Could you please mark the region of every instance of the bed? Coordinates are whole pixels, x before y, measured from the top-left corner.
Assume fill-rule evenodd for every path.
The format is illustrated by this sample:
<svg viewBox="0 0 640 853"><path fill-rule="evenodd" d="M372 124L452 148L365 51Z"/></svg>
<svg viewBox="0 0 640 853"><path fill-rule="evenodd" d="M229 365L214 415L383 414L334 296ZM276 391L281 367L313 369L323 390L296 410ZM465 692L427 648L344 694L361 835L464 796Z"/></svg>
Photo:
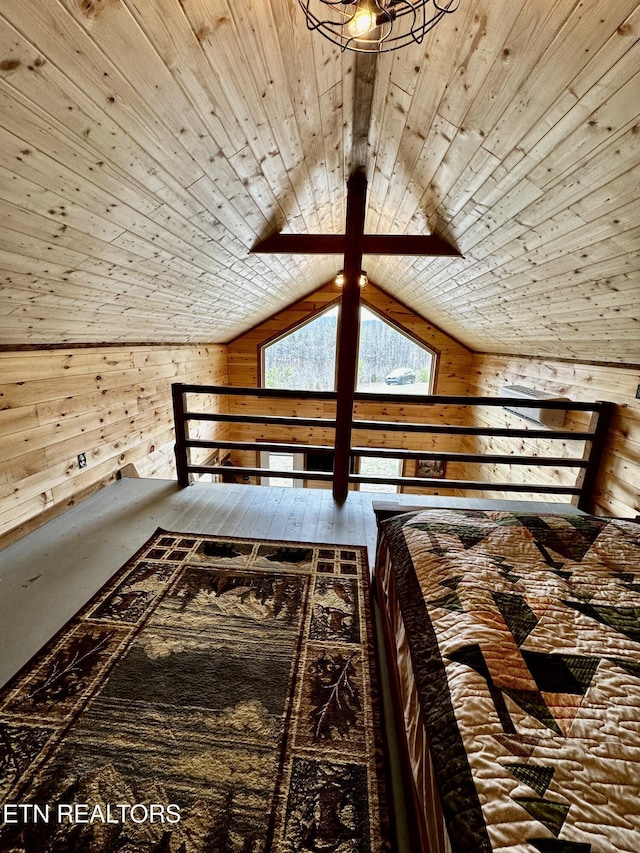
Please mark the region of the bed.
<svg viewBox="0 0 640 853"><path fill-rule="evenodd" d="M376 572L376 591L381 609L397 719L402 729L401 751L422 850L430 853L503 851L525 853L631 853L640 849L640 525L632 521L580 515L560 515L491 510L430 509L379 519L380 533Z"/></svg>

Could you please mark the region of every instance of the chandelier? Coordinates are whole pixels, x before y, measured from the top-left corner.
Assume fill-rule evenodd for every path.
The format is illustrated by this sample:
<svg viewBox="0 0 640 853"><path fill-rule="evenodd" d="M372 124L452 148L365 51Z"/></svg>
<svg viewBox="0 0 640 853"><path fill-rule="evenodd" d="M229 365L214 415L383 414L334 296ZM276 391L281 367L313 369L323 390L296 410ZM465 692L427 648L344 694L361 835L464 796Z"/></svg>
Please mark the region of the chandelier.
<svg viewBox="0 0 640 853"><path fill-rule="evenodd" d="M298 0L305 15L309 29L318 31L329 40L342 48L356 51L381 53L395 50L413 42L420 43L424 37L445 15L453 12L458 8L459 0L356 0L350 3L339 0Z"/></svg>

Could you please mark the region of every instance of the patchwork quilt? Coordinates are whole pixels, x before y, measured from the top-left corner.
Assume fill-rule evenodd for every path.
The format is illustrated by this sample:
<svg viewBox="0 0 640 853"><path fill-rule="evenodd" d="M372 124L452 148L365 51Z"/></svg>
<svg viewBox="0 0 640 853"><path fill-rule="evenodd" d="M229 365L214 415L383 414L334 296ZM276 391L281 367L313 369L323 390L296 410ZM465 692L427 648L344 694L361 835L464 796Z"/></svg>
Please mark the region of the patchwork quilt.
<svg viewBox="0 0 640 853"><path fill-rule="evenodd" d="M505 851L512 853L627 853L640 850L640 526L630 521L575 515L540 515L494 511L428 510L402 515L383 523L383 532L391 554L400 608L411 650L411 660L452 847L458 853Z"/></svg>

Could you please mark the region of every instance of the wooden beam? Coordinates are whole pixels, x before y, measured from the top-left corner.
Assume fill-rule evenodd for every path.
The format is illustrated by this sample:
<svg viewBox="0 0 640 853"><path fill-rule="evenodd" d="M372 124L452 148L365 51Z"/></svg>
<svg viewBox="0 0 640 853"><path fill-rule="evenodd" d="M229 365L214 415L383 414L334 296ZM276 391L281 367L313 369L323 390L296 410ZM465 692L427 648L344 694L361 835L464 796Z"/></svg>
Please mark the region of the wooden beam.
<svg viewBox="0 0 640 853"><path fill-rule="evenodd" d="M345 235L325 235L283 234L279 233L269 236L252 247L251 253L312 254L343 254L345 249Z"/></svg>
<svg viewBox="0 0 640 853"><path fill-rule="evenodd" d="M368 143L376 69L377 54L356 53L355 66L353 123L352 124L351 174L361 171L366 175L368 162Z"/></svg>
<svg viewBox="0 0 640 853"><path fill-rule="evenodd" d="M363 239L363 254L368 255L443 256L460 256L460 252L445 240L437 235L367 235Z"/></svg>
<svg viewBox="0 0 640 853"><path fill-rule="evenodd" d="M365 234L362 238L362 255L438 256L461 256L459 251L438 235L411 235ZM251 253L298 254L344 254L346 246L346 235L337 235L274 234L258 243L251 249Z"/></svg>
<svg viewBox="0 0 640 853"><path fill-rule="evenodd" d="M360 287L359 281L362 267L362 249L366 203L367 180L362 172L352 174L348 182L344 266L344 283L338 321L336 426L333 489L334 499L341 504L346 500L348 492L351 445L351 430L353 415L353 402L356 384L359 329Z"/></svg>
<svg viewBox="0 0 640 853"><path fill-rule="evenodd" d="M177 478L180 486L185 487L190 484L185 432L186 426L185 420L184 387L181 383L173 383L171 387L173 403L175 436L175 449Z"/></svg>
<svg viewBox="0 0 640 853"><path fill-rule="evenodd" d="M588 461L588 465L578 480L580 491L577 503L578 508L589 513L594 512L595 507L594 492L599 471L601 461L609 431L610 422L613 411L614 404L606 401L598 401L600 405L599 410L593 413L588 430L594 433L592 442L585 445L584 456Z"/></svg>

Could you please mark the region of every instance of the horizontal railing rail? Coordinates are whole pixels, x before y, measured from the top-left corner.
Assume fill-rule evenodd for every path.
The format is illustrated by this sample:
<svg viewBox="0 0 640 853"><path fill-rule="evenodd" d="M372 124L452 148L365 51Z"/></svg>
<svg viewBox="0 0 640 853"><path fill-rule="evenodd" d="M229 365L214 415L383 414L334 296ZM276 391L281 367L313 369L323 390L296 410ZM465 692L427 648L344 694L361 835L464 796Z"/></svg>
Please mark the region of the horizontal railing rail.
<svg viewBox="0 0 640 853"><path fill-rule="evenodd" d="M280 389L228 386L198 385L180 384L184 393L189 393L222 396L265 397L275 399L290 399L323 400L335 403L337 393L329 391L310 391L290 389Z"/></svg>
<svg viewBox="0 0 640 853"><path fill-rule="evenodd" d="M353 446L351 455L363 457L443 461L460 462L478 462L494 464L532 465L551 467L563 467L586 468L589 462L585 459L560 457L516 456L505 454L485 454L397 449L384 447L363 447ZM314 445L310 444L260 441L258 445L254 442L243 441L186 439L185 447L252 451L258 449L262 451L278 451L284 453L310 452L315 453L330 452L333 448L328 445Z"/></svg>
<svg viewBox="0 0 640 853"><path fill-rule="evenodd" d="M309 418L290 416L285 416L234 414L195 413L191 412L185 412L184 417L185 421L193 420L212 421L216 421L228 423L255 423L271 425L298 426L321 426L327 428L335 428L335 419L313 418Z"/></svg>
<svg viewBox="0 0 640 853"><path fill-rule="evenodd" d="M354 405L375 403L384 407L419 407L423 410L438 407L502 407L516 404L520 408L550 409L592 413L588 428L575 430L545 428L493 427L355 418L352 423L353 432L383 432L389 439L396 433L420 433L426 435L475 436L584 443L582 457L523 453L483 453L406 449L384 442L384 446L363 446L356 444L349 449L351 458L365 457L534 467L576 470L576 481L572 484L513 482L437 477L399 476L380 476L349 472L347 481L354 484L381 484L447 490L517 492L525 494L564 494L575 499L579 507L586 509L594 486L607 432L612 404L604 401L590 402L448 395L373 394L358 392L354 395ZM336 417L312 417L270 413L196 411L187 406L187 395L200 395L271 401L281 406L283 401L314 401L335 406L336 396L334 392L187 384L175 383L172 387L176 436L176 459L179 483L188 485L192 474L208 473L225 477L261 477L331 482L334 476L331 472L307 469L277 470L256 466L194 464L190 460L190 451L200 449L311 454L331 454L335 445L324 443L264 440L202 439L188 436L189 424L198 421L226 424L259 424L267 433L271 427L304 427L312 430L335 431Z"/></svg>
<svg viewBox="0 0 640 853"><path fill-rule="evenodd" d="M353 420L352 430L381 430L387 432L419 432L427 434L508 437L517 437L540 438L558 440L581 440L594 438L595 433L591 431L578 432L563 430L547 430L483 427L473 427L461 425L442 425L405 422L401 423L384 421L367 421Z"/></svg>
<svg viewBox="0 0 640 853"><path fill-rule="evenodd" d="M568 494L579 495L581 490L579 486L566 486L550 484L546 485L541 489L540 484L533 485L524 483L504 482L493 482L451 479L446 481L448 488L464 490L480 490L531 493L538 494L542 491L546 494ZM385 478L384 482L393 485L409 485L440 488L443 481L437 478L393 477ZM378 478L370 475L353 474L349 477L351 482L375 484L379 482Z"/></svg>
<svg viewBox="0 0 640 853"><path fill-rule="evenodd" d="M365 392L355 392L354 397L355 402L369 402L380 404L389 401L395 404L426 406L445 405L476 406L493 406L498 407L517 404L518 407L558 409L574 411L594 411L607 404L600 401L592 402L563 400L559 399L525 399L510 397L492 397L449 395L423 395L390 393L376 394ZM336 392L295 389L281 389L229 386L180 384L184 393L195 393L220 396L261 397L277 399L295 399L336 401Z"/></svg>
<svg viewBox="0 0 640 853"><path fill-rule="evenodd" d="M269 468L237 466L203 466L193 465L188 467L191 473L217 473L223 475L231 475L240 474L248 476L256 476L274 478L299 479L313 479L319 481L331 482L333 478L333 474L329 472L308 471L301 469L296 469L288 471L282 470L274 470Z"/></svg>

